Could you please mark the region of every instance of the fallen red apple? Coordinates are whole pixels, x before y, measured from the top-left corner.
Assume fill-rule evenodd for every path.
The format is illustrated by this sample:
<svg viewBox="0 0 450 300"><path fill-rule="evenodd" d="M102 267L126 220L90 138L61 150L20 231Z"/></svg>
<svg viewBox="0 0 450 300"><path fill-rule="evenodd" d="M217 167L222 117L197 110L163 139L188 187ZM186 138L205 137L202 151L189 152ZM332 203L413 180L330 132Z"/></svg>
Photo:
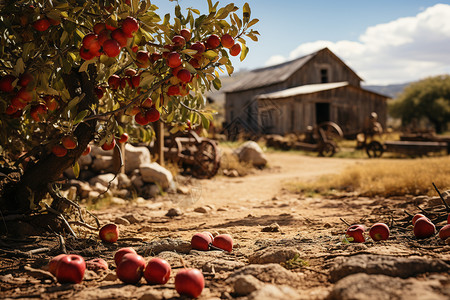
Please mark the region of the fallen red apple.
<svg viewBox="0 0 450 300"><path fill-rule="evenodd" d="M70 254L64 256L60 258L57 264L56 271L55 275L59 283L80 283L83 279L86 267L86 264L83 258L78 255Z"/></svg>
<svg viewBox="0 0 450 300"><path fill-rule="evenodd" d="M449 212L447 219L447 224L450 224L450 214Z"/></svg>
<svg viewBox="0 0 450 300"><path fill-rule="evenodd" d="M421 239L430 237L434 235L435 233L435 226L429 219L425 217L421 217L416 220L414 225L413 232L416 238Z"/></svg>
<svg viewBox="0 0 450 300"><path fill-rule="evenodd" d="M137 254L134 248L129 247L125 247L118 250L114 255L114 259L116 266L119 264L123 256L128 253Z"/></svg>
<svg viewBox="0 0 450 300"><path fill-rule="evenodd" d="M122 258L119 263L117 267L116 272L118 278L125 283L134 284L138 283L142 277L144 269L146 265L143 257L139 255L131 253L126 253Z"/></svg>
<svg viewBox="0 0 450 300"><path fill-rule="evenodd" d="M231 236L227 234L221 234L214 237L213 242L213 246L224 250L230 252L232 251L233 245L233 240Z"/></svg>
<svg viewBox="0 0 450 300"><path fill-rule="evenodd" d="M175 288L177 292L181 295L186 295L190 297L194 298L198 297L201 293L204 287L204 277L201 271L197 269L183 269L178 272L175 277Z"/></svg>
<svg viewBox="0 0 450 300"><path fill-rule="evenodd" d="M443 240L445 240L450 237L450 224L448 224L444 226L440 229L439 233L439 237Z"/></svg>
<svg viewBox="0 0 450 300"><path fill-rule="evenodd" d="M416 214L412 219L412 225L415 225L415 223L417 220L418 219L423 217L427 217L422 214Z"/></svg>
<svg viewBox="0 0 450 300"><path fill-rule="evenodd" d="M375 223L369 230L369 234L371 238L375 241L387 240L389 237L390 231L388 226L384 223Z"/></svg>
<svg viewBox="0 0 450 300"><path fill-rule="evenodd" d="M108 270L108 264L104 259L100 258L96 258L86 261L86 266L88 270L96 271L101 270Z"/></svg>
<svg viewBox="0 0 450 300"><path fill-rule="evenodd" d="M213 242L214 238L213 234L210 232L206 231L201 233L204 234L210 237L211 241L211 244ZM190 120L186 120L189 121L190 124Z"/></svg>
<svg viewBox="0 0 450 300"><path fill-rule="evenodd" d="M68 254L61 254L52 258L49 263L48 267L48 271L52 274L56 276L56 272L57 266L59 262L59 260L63 257L67 255Z"/></svg>
<svg viewBox="0 0 450 300"><path fill-rule="evenodd" d="M144 271L144 277L148 284L165 284L169 280L171 272L171 267L169 263L165 260L158 258L152 258L148 263Z"/></svg>
<svg viewBox="0 0 450 300"><path fill-rule="evenodd" d="M194 234L191 240L191 245L192 249L204 251L208 251L209 250L209 246L212 242L211 237L202 233L197 233L195 234Z"/></svg>
<svg viewBox="0 0 450 300"><path fill-rule="evenodd" d="M102 241L110 243L113 243L117 241L119 236L119 230L117 225L115 224L110 223L103 226L99 231L99 236Z"/></svg>
<svg viewBox="0 0 450 300"><path fill-rule="evenodd" d="M356 224L349 227L346 232L346 235L347 239L348 237L353 238L353 240L349 242L354 242L361 243L365 242L364 231L365 233L365 226L360 224Z"/></svg>

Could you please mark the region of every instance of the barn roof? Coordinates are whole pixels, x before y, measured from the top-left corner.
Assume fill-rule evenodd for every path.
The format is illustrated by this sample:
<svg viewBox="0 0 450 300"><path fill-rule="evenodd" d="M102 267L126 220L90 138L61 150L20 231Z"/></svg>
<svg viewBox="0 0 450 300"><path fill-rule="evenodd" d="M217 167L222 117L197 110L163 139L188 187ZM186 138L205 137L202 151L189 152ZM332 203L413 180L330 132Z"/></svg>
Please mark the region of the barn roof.
<svg viewBox="0 0 450 300"><path fill-rule="evenodd" d="M332 83L312 84L308 85L304 85L296 87L275 92L264 94L257 96L257 99L274 99L285 98L304 94L308 94L334 89L346 86L350 84L347 82L334 82Z"/></svg>
<svg viewBox="0 0 450 300"><path fill-rule="evenodd" d="M325 51L329 51L337 60L342 62L349 70L359 78L361 78L337 56L327 48L323 48L323 49L297 59L280 64L263 68L253 70L240 77L237 81L225 89L225 92L237 92L271 85L283 82L287 80L298 70L306 64L306 63L320 52Z"/></svg>

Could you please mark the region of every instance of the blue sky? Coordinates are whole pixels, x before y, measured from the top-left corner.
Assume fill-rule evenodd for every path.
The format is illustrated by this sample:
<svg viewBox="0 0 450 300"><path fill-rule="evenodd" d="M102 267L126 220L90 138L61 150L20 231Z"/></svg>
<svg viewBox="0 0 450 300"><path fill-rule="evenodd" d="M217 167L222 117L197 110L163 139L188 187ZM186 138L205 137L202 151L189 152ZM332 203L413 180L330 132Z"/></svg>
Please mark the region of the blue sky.
<svg viewBox="0 0 450 300"><path fill-rule="evenodd" d="M261 21L253 27L261 33L259 42L248 42L250 52L245 61L234 60L236 70L249 70L283 62L311 53L324 47L328 47L364 79L366 84L391 84L408 82L439 74L450 73L450 1L388 0L345 0L341 1L331 0L294 0L290 1L280 0L265 0L227 1L221 0L219 6L232 2L241 8L245 2L249 2L252 12L252 18L257 18ZM198 7L203 13L207 13L207 0L178 0L183 10L188 7ZM175 3L167 0L151 1L158 6L162 15L168 12L172 14Z"/></svg>

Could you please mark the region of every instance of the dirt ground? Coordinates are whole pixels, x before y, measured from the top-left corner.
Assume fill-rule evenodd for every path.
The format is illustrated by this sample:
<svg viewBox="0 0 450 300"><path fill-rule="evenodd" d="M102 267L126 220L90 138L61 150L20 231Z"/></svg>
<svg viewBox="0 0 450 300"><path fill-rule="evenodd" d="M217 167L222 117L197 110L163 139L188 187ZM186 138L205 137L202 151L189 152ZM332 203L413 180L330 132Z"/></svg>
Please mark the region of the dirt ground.
<svg viewBox="0 0 450 300"><path fill-rule="evenodd" d="M0 243L0 299L56 299L180 299L174 288L174 275L184 266L202 269L205 277L205 287L199 299L438 299L450 298L450 278L448 266L450 259L450 247L436 236L425 240L416 240L407 224L405 211L414 214L420 211L416 205L426 208L437 204L426 198L420 199L407 196L393 199L357 197L352 195L314 198L292 193L284 189L285 183L296 180L313 180L323 174L337 173L349 166L364 163L365 160L309 157L293 153L268 153L269 168L256 170L248 176L233 178L217 176L210 180L199 180L183 177L178 179L183 192L164 195L152 200L140 200L135 203L93 211L102 224L112 222L119 223L121 236L116 244L101 243L94 232L80 229L76 231L82 239L65 238L67 252L83 255L86 260L97 257L105 259L110 264L110 270L101 272L87 271L82 284L58 284L46 270L49 259L60 253L60 242L55 235L21 238L7 238ZM139 285L124 285L116 278L113 255L116 250L126 246L134 247L146 260L154 256L165 258L172 265L172 277L165 286L149 286L143 278ZM361 223L369 227L378 221L392 225L390 240L375 243L369 237L364 244L346 243L343 238L347 226L341 219L351 224ZM201 252L189 249L189 242L193 234L208 230L214 234L228 233L234 238L234 247L231 253L216 251ZM424 259L433 262L423 269L406 264L393 271L400 262L392 263L384 261L377 268L370 267L371 255L408 259ZM354 268L338 269L352 258L368 255L360 266L369 278L356 280L370 285L344 284L343 280L350 280ZM377 294L382 287L370 287L371 277L384 275L400 280L394 291ZM170 208L179 208L178 215L170 217L166 215ZM26 251L47 247L45 252L29 255ZM424 283L427 287L416 293L410 288ZM347 285L360 290L344 291ZM252 275L253 279L241 277L243 275ZM247 282L246 289L238 285Z"/></svg>

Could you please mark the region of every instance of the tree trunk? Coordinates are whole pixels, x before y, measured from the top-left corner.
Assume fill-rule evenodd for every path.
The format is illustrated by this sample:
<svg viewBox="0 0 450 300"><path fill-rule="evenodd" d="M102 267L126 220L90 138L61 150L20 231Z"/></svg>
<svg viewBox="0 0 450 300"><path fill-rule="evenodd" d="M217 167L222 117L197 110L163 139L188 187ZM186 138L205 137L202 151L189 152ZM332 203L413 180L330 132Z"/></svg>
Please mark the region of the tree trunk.
<svg viewBox="0 0 450 300"><path fill-rule="evenodd" d="M74 131L74 136L77 138L78 144L77 148L68 151L67 155L63 157L57 157L51 153L41 153L41 157L37 163L26 168L23 175L20 179L15 188L7 195L3 197L7 199L7 203L0 203L0 209L10 213L27 213L45 197L48 191L48 184L58 180L66 169L72 166L78 159L86 148L90 141L93 140L96 129L96 120L89 121L80 123ZM90 76L84 72L80 73L75 69L71 73L66 75L64 80L72 98L84 93L84 98L78 105L78 112L88 109L90 110L90 105L98 101L94 91L94 81L88 78L95 78L92 70Z"/></svg>

